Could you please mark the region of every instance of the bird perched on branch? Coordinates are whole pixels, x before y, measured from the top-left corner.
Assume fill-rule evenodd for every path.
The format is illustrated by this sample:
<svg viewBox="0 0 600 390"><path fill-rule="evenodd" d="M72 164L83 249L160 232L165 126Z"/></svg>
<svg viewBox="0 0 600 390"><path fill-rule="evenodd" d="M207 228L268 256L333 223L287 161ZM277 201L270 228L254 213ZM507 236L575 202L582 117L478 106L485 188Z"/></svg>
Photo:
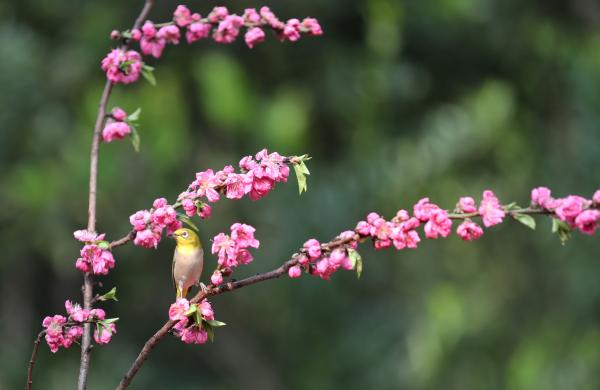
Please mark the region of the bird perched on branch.
<svg viewBox="0 0 600 390"><path fill-rule="evenodd" d="M176 289L176 299L185 298L191 286L199 284L199 280L203 269L204 254L201 242L198 236L193 230L185 228L179 228L172 235L176 241L177 245L174 252L172 267L172 276L174 285Z"/></svg>

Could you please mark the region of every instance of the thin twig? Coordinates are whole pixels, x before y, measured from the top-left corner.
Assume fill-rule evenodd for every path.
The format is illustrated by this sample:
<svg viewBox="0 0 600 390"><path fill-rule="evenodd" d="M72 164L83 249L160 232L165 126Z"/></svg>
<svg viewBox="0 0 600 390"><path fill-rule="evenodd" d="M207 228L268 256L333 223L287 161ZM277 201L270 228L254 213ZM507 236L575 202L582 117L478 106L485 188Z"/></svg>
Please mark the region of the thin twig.
<svg viewBox="0 0 600 390"><path fill-rule="evenodd" d="M107 80L99 103L99 107L94 129L92 140L90 156L89 202L88 207L88 231L95 231L96 223L97 187L98 167L98 160L101 132L107 118L106 115L107 106L113 86L112 82ZM87 323L84 326L84 331L82 336L80 366L79 370L78 385L78 390L85 390L87 386L87 377L89 368L91 353L91 325ZM85 309L91 309L93 300L93 276L89 273L84 274L83 295L83 305ZM146 17L154 3L154 0L146 0L144 7L135 21L133 28L139 28ZM124 51L129 47L126 41L121 47Z"/></svg>
<svg viewBox="0 0 600 390"><path fill-rule="evenodd" d="M42 336L46 333L46 330L42 330L38 335L34 342L34 344L32 354L28 365L27 378L26 386L26 390L31 390L32 385L33 381L32 377L33 375L33 370L37 354L41 340Z"/></svg>

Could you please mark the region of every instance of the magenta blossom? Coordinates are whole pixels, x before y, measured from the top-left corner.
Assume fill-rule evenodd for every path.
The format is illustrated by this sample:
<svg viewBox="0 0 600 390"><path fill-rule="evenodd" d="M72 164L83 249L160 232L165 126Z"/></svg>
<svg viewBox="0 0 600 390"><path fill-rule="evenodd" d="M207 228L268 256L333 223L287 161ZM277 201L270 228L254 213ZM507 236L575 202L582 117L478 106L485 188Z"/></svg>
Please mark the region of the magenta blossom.
<svg viewBox="0 0 600 390"><path fill-rule="evenodd" d="M156 58L161 57L162 53L167 42L163 37L159 36L155 26L152 22L146 21L142 27L142 37L140 41L140 47L143 54L147 55L151 55Z"/></svg>
<svg viewBox="0 0 600 390"><path fill-rule="evenodd" d="M173 25L169 25L160 28L156 35L158 39L163 39L166 43L175 44L175 45L179 44L180 36L180 31L178 27Z"/></svg>
<svg viewBox="0 0 600 390"><path fill-rule="evenodd" d="M298 278L300 277L302 272L300 266L296 265L291 267L290 267L288 271L288 274L290 278Z"/></svg>
<svg viewBox="0 0 600 390"><path fill-rule="evenodd" d="M161 234L156 232L149 229L144 229L146 230L137 231L136 235L134 239L134 245L141 246L147 248L157 248L159 241L160 243Z"/></svg>
<svg viewBox="0 0 600 390"><path fill-rule="evenodd" d="M170 320L177 321L184 320L182 319L187 318L186 312L190 309L190 304L188 300L184 298L180 298L174 303L170 307L169 312L169 316Z"/></svg>
<svg viewBox="0 0 600 390"><path fill-rule="evenodd" d="M588 202L585 198L575 195L571 195L558 201L561 202L555 210L555 214L563 221L567 222L570 226L575 227L575 221L578 215L582 213Z"/></svg>
<svg viewBox="0 0 600 390"><path fill-rule="evenodd" d="M137 81L141 72L142 67L142 63L140 54L133 50L125 51L121 49L114 49L101 61L101 68L106 74L108 80L115 84L118 83L128 84Z"/></svg>
<svg viewBox="0 0 600 390"><path fill-rule="evenodd" d="M186 34L186 41L190 44L201 39L206 38L209 36L212 29L212 25L207 23L198 22L194 22L188 26Z"/></svg>
<svg viewBox="0 0 600 390"><path fill-rule="evenodd" d="M443 237L447 237L451 231L452 221L450 220L446 211L441 209L438 209L431 212L429 219L425 225L424 229L426 237L432 239L437 239L439 235Z"/></svg>
<svg viewBox="0 0 600 390"><path fill-rule="evenodd" d="M114 140L118 140L122 139L127 135L131 133L132 131L129 125L125 122L111 122L106 125L102 131L102 137L105 142L109 143Z"/></svg>
<svg viewBox="0 0 600 390"><path fill-rule="evenodd" d="M475 201L472 197L461 197L459 200L458 206L460 210L464 213L473 213L477 211L477 207Z"/></svg>
<svg viewBox="0 0 600 390"><path fill-rule="evenodd" d="M238 223L234 223L231 227L231 238L235 241L237 246L241 248L247 248L249 247L258 248L260 244L258 240L254 236L255 228L249 225L245 224Z"/></svg>
<svg viewBox="0 0 600 390"><path fill-rule="evenodd" d="M487 190L483 192L483 198L480 204L479 212L483 219L483 223L486 227L490 227L497 224L501 223L505 217L505 213L501 206L499 201L492 191Z"/></svg>
<svg viewBox="0 0 600 390"><path fill-rule="evenodd" d="M548 208L549 204L553 200L551 196L551 190L546 187L538 187L531 190L531 205L538 206L544 208Z"/></svg>
<svg viewBox="0 0 600 390"><path fill-rule="evenodd" d="M600 205L600 189L598 190L596 190L594 194L592 199L594 204L596 205Z"/></svg>
<svg viewBox="0 0 600 390"><path fill-rule="evenodd" d="M303 246L306 250L306 252L310 258L314 260L315 259L319 258L321 255L321 247L319 242L315 239L309 239L309 240L305 242Z"/></svg>
<svg viewBox="0 0 600 390"><path fill-rule="evenodd" d="M200 329L196 324L184 329L181 333L181 339L184 343L189 344L204 344L208 339L208 334L204 329Z"/></svg>
<svg viewBox="0 0 600 390"><path fill-rule="evenodd" d="M97 327L94 331L94 335L93 336L96 343L101 344L108 344L111 340L114 333L116 333L116 326L114 323L110 323L106 327L102 325L100 327L100 331Z"/></svg>
<svg viewBox="0 0 600 390"><path fill-rule="evenodd" d="M598 222L600 221L600 211L596 210L585 210L578 215L575 220L575 225L581 232L589 235L593 235L598 226Z"/></svg>
<svg viewBox="0 0 600 390"><path fill-rule="evenodd" d="M473 222L467 220L460 224L457 229L456 233L459 235L462 240L466 241L470 241L475 240L479 238L483 235L483 229L477 224Z"/></svg>
<svg viewBox="0 0 600 390"><path fill-rule="evenodd" d="M216 286L218 286L223 283L223 278L222 274L219 270L215 270L212 275L211 278L211 283Z"/></svg>
<svg viewBox="0 0 600 390"><path fill-rule="evenodd" d="M200 310L200 312L203 318L210 321L215 319L214 314L214 312L210 303L210 302L205 299L203 299L198 306L198 310Z"/></svg>
<svg viewBox="0 0 600 390"><path fill-rule="evenodd" d="M258 43L263 42L265 38L265 34L263 30L259 27L253 27L249 29L248 29L245 35L245 42L250 49L251 49Z"/></svg>

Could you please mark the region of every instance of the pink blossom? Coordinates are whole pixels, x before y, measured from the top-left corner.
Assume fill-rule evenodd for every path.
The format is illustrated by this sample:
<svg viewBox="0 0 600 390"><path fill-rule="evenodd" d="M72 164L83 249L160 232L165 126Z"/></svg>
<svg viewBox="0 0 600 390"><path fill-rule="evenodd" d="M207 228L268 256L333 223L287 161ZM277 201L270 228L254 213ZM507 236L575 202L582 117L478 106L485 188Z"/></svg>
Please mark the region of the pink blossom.
<svg viewBox="0 0 600 390"><path fill-rule="evenodd" d="M59 315L55 315L51 317L45 317L42 323L43 327L46 328L46 332L45 339L52 353L56 353L61 345L63 347L63 326L66 322L66 317Z"/></svg>
<svg viewBox="0 0 600 390"><path fill-rule="evenodd" d="M502 222L504 217L505 217L505 213L500 204L498 199L491 190L487 190L483 192L483 198L480 204L479 210L478 210L483 220L483 224L487 227L493 226Z"/></svg>
<svg viewBox="0 0 600 390"><path fill-rule="evenodd" d="M152 214L152 218L151 219L154 224L160 226L158 227L163 227L169 225L173 223L177 220L177 214L174 208L170 205L164 205L156 208Z"/></svg>
<svg viewBox="0 0 600 390"><path fill-rule="evenodd" d="M147 248L156 248L159 242L161 237L160 233L155 232L149 229L144 229L146 230L137 231L136 235L134 239L134 245L141 246Z"/></svg>
<svg viewBox="0 0 600 390"><path fill-rule="evenodd" d="M136 231L141 231L146 229L147 225L150 221L152 216L150 212L146 210L140 210L134 214L129 217L130 222Z"/></svg>
<svg viewBox="0 0 600 390"><path fill-rule="evenodd" d="M261 20L261 16L258 13L255 8L246 8L242 17L243 18L245 23L248 24L252 25L256 25L260 24Z"/></svg>
<svg viewBox="0 0 600 390"><path fill-rule="evenodd" d="M258 163L256 162L252 156L245 156L240 160L239 165L241 169L247 172L254 170L257 166L258 168Z"/></svg>
<svg viewBox="0 0 600 390"><path fill-rule="evenodd" d="M231 262L235 262L237 255L238 249L235 241L228 236L223 233L219 233L218 235L213 238L212 251L213 254L217 254L218 258L218 264L224 266L229 267Z"/></svg>
<svg viewBox="0 0 600 390"><path fill-rule="evenodd" d="M418 243L420 242L420 238L418 234L415 229L420 225L420 221L417 218L413 217L406 221L395 226L392 230L390 237L396 249L401 250L408 247L412 249L417 248Z"/></svg>
<svg viewBox="0 0 600 390"><path fill-rule="evenodd" d="M459 199L459 203L458 205L460 210L464 213L473 213L477 211L477 206L476 208L475 200L471 197L462 197Z"/></svg>
<svg viewBox="0 0 600 390"><path fill-rule="evenodd" d="M243 25L244 21L240 16L236 15L227 15L219 24L216 31L213 35L214 40L219 43L232 43L236 39L239 34L239 30Z"/></svg>
<svg viewBox="0 0 600 390"><path fill-rule="evenodd" d="M97 275L106 275L115 265L114 257L110 251L101 249L96 244L88 244L83 247L80 252L80 257L76 262L76 268L84 272L92 272Z"/></svg>
<svg viewBox="0 0 600 390"><path fill-rule="evenodd" d="M190 309L190 304L188 300L184 298L180 298L174 303L170 305L169 312L169 316L170 320L177 321L184 320L182 319L187 318L186 312Z"/></svg>
<svg viewBox="0 0 600 390"><path fill-rule="evenodd" d="M286 182L289 175L289 168L285 163L285 158L276 152L269 154L266 148L258 152L255 156L258 163L256 167L252 170L255 176L259 178L267 177L278 182Z"/></svg>
<svg viewBox="0 0 600 390"><path fill-rule="evenodd" d="M537 206L544 207L542 208L547 208L548 203L552 200L550 188L549 190L547 187L536 187L531 192L531 204Z"/></svg>
<svg viewBox="0 0 600 390"><path fill-rule="evenodd" d="M121 33L117 30L112 30L110 34L110 39L113 40L117 40L121 38Z"/></svg>
<svg viewBox="0 0 600 390"><path fill-rule="evenodd" d="M585 210L578 215L575 220L575 224L581 232L589 235L593 235L598 226L598 221L600 221L600 211L596 210Z"/></svg>
<svg viewBox="0 0 600 390"><path fill-rule="evenodd" d="M183 225L182 221L176 220L170 223L171 224L166 225L166 232L168 236L172 235L174 232L183 227Z"/></svg>
<svg viewBox="0 0 600 390"><path fill-rule="evenodd" d="M255 201L265 196L274 188L275 182L271 178L265 177L261 178L253 177L252 188L249 194L250 198Z"/></svg>
<svg viewBox="0 0 600 390"><path fill-rule="evenodd" d="M281 30L285 27L285 24L278 19L275 15L269 8L270 7L263 6L260 10L260 14L263 19L274 29Z"/></svg>
<svg viewBox="0 0 600 390"><path fill-rule="evenodd" d="M252 262L253 258L252 254L246 249L238 249L238 252L236 257L235 262L232 263L231 266L238 266L236 265L241 264L243 265L248 264Z"/></svg>
<svg viewBox="0 0 600 390"><path fill-rule="evenodd" d="M596 190L594 194L592 199L594 204L596 205L600 205L600 189L598 190Z"/></svg>
<svg viewBox="0 0 600 390"><path fill-rule="evenodd" d="M193 21L192 14L191 16L191 11L184 5L178 5L173 15L173 21L180 27L184 27L192 23Z"/></svg>
<svg viewBox="0 0 600 390"><path fill-rule="evenodd" d="M561 220L566 222L573 227L575 227L575 221L577 217L584 209L584 208L588 202L585 198L575 195L571 195L563 199L559 199L560 203L557 208L556 206L555 213Z"/></svg>
<svg viewBox="0 0 600 390"><path fill-rule="evenodd" d="M473 222L469 221L465 221L459 225L456 232L462 240L466 241L470 241L475 240L481 237L483 232L482 228L477 224Z"/></svg>
<svg viewBox="0 0 600 390"><path fill-rule="evenodd" d="M157 39L164 39L166 43L175 44L175 45L179 44L180 36L180 31L178 27L173 25L169 25L167 26L161 27L157 33Z"/></svg>
<svg viewBox="0 0 600 390"><path fill-rule="evenodd" d="M111 122L106 125L102 131L102 137L105 142L109 143L116 139L121 140L127 135L131 133L131 129L129 125L125 122Z"/></svg>
<svg viewBox="0 0 600 390"><path fill-rule="evenodd" d="M363 236L369 236L371 231L371 226L368 222L364 221L359 221L355 229L355 231L359 234Z"/></svg>
<svg viewBox="0 0 600 390"><path fill-rule="evenodd" d="M128 84L136 81L139 77L142 67L142 63L140 54L133 50L125 51L121 49L114 49L101 61L101 68L106 74L108 80L115 84L118 83Z"/></svg>
<svg viewBox="0 0 600 390"><path fill-rule="evenodd" d="M65 307L67 312L72 320L76 322L83 322L88 320L89 314L89 310L83 309L78 303L74 304L68 299L65 303Z"/></svg>
<svg viewBox="0 0 600 390"><path fill-rule="evenodd" d="M283 39L287 39L293 42L299 40L301 36L300 31L300 21L294 18L288 20L285 25L285 26L281 35Z"/></svg>
<svg viewBox="0 0 600 390"><path fill-rule="evenodd" d="M204 344L208 339L208 334L204 329L200 329L197 325L193 325L188 328L185 328L181 333L181 339L184 343L189 344Z"/></svg>
<svg viewBox="0 0 600 390"><path fill-rule="evenodd" d="M319 242L315 239L309 239L309 240L305 242L303 246L306 251L306 252L311 259L312 260L319 258L321 255L321 247Z"/></svg>
<svg viewBox="0 0 600 390"><path fill-rule="evenodd" d="M215 23L224 20L229 14L228 10L226 7L220 6L218 7L214 7L210 14L209 14L208 18L210 22Z"/></svg>
<svg viewBox="0 0 600 390"><path fill-rule="evenodd" d="M429 198L426 197L419 200L417 204L414 205L413 210L414 216L420 220L424 222L428 221L430 217L432 212L439 209L437 205L429 202Z"/></svg>
<svg viewBox="0 0 600 390"><path fill-rule="evenodd" d="M196 22L189 25L186 34L186 39L189 44L201 39L206 38L210 35L210 31L212 30L212 25L207 23Z"/></svg>
<svg viewBox="0 0 600 390"><path fill-rule="evenodd" d="M208 169L208 170L196 173L196 180L192 184L192 188L197 189L197 196L201 197L205 195L209 202L215 202L219 200L220 196L218 192L215 188L221 184L219 179L214 173L212 169Z"/></svg>
<svg viewBox="0 0 600 390"><path fill-rule="evenodd" d="M119 107L114 107L111 112L111 116L112 116L114 120L119 121L123 121L127 118L127 114L124 110Z"/></svg>
<svg viewBox="0 0 600 390"><path fill-rule="evenodd" d="M290 278L298 278L301 276L302 272L300 266L296 265L291 267L290 267L288 271L288 274Z"/></svg>
<svg viewBox="0 0 600 390"><path fill-rule="evenodd" d="M181 334L185 329L189 321L187 317L186 317L177 322L173 328L178 334Z"/></svg>
<svg viewBox="0 0 600 390"><path fill-rule="evenodd" d="M113 323L109 323L106 327L101 325L100 327L101 331L99 331L98 327L94 332L94 340L95 340L97 344L106 344L110 342L112 337L115 332L116 334L116 325Z"/></svg>
<svg viewBox="0 0 600 390"><path fill-rule="evenodd" d="M219 270L215 270L212 275L211 278L211 283L216 286L217 286L223 283L223 278L222 274Z"/></svg>
<svg viewBox="0 0 600 390"><path fill-rule="evenodd" d="M168 205L168 200L167 202L166 198L158 198L154 200L153 204L153 208L158 209L158 208L162 208Z"/></svg>
<svg viewBox="0 0 600 390"><path fill-rule="evenodd" d="M424 229L426 237L432 239L437 239L439 235L443 237L447 237L451 231L452 221L450 220L446 211L441 209L438 209L431 212L428 222L425 225Z"/></svg>
<svg viewBox="0 0 600 390"><path fill-rule="evenodd" d="M259 27L253 27L249 29L248 29L245 35L245 43L246 43L248 47L252 49L257 43L263 42L265 38L265 34L263 30Z"/></svg>
<svg viewBox="0 0 600 390"><path fill-rule="evenodd" d="M355 249L358 245L358 243L356 240L356 234L353 230L348 230L341 233L340 232L339 238L346 240L351 240L345 245L347 245L351 248Z"/></svg>
<svg viewBox="0 0 600 390"><path fill-rule="evenodd" d="M152 22L146 21L142 27L142 33L143 35L140 41L140 47L143 54L147 55L151 55L156 58L160 57L166 44L166 40L158 34L156 28Z"/></svg>
<svg viewBox="0 0 600 390"><path fill-rule="evenodd" d="M211 205L204 203L202 203L200 207L198 209L198 215L203 219L210 218L210 217L212 214L212 209Z"/></svg>
<svg viewBox="0 0 600 390"><path fill-rule="evenodd" d="M407 220L410 219L410 216L407 210L401 209L402 210L398 210L394 218L397 222L402 222Z"/></svg>
<svg viewBox="0 0 600 390"><path fill-rule="evenodd" d="M310 35L317 36L324 34L321 27L316 18L305 18L302 22L300 27L301 31L306 32Z"/></svg>
<svg viewBox="0 0 600 390"><path fill-rule="evenodd" d="M249 225L245 224L238 223L234 223L231 227L231 238L235 241L237 246L241 248L247 248L249 247L258 248L260 243L254 236L255 228Z"/></svg>
<svg viewBox="0 0 600 390"><path fill-rule="evenodd" d="M205 299L203 299L198 306L198 310L199 309L202 316L205 320L215 320L214 313L211 303Z"/></svg>
<svg viewBox="0 0 600 390"><path fill-rule="evenodd" d="M140 29L133 29L131 32L131 39L136 42L140 40L142 36L142 33Z"/></svg>
<svg viewBox="0 0 600 390"><path fill-rule="evenodd" d="M188 198L181 200L182 207L184 210L187 216L191 217L195 215L196 215L197 211L196 205L194 201L194 200Z"/></svg>
<svg viewBox="0 0 600 390"><path fill-rule="evenodd" d="M229 199L241 199L243 196L251 191L253 182L253 177L251 173L241 174L233 173L229 173L224 183L226 190L226 197Z"/></svg>
<svg viewBox="0 0 600 390"><path fill-rule="evenodd" d="M100 308L98 308L90 310L89 317L89 318L99 320L103 320L106 318L106 314L104 310Z"/></svg>

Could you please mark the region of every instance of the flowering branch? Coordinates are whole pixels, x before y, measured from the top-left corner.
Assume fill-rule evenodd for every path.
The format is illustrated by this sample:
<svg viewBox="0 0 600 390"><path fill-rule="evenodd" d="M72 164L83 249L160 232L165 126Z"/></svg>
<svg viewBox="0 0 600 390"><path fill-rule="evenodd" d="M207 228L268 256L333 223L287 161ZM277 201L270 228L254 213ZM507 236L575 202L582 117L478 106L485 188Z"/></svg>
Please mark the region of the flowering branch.
<svg viewBox="0 0 600 390"><path fill-rule="evenodd" d="M106 109L113 85L112 81L107 79L100 101L92 139L90 158L89 199L88 210L88 221L87 230L94 233L96 226L96 207L99 147L101 134L106 118ZM81 345L81 352L78 382L78 390L84 390L87 386L87 377L89 368L91 349L91 326L87 322L84 326ZM84 273L84 283L82 287L84 308L91 311L93 296L93 278L90 272ZM139 28L142 22L147 16L154 3L154 0L146 0L145 5L136 20L133 28ZM127 51L128 42L124 42L121 49Z"/></svg>
<svg viewBox="0 0 600 390"><path fill-rule="evenodd" d="M28 365L27 378L26 386L26 390L30 390L33 382L32 378L34 365L41 340L41 338L45 335L46 331L42 330L35 339L32 354Z"/></svg>
<svg viewBox="0 0 600 390"><path fill-rule="evenodd" d="M370 213L365 221L359 221L355 229L343 232L330 242L320 243L314 239L309 240L281 266L271 271L239 280L233 280L223 283L222 279L215 281L213 273L212 283L206 289L200 290L189 302L182 298L172 305L169 314L170 319L148 340L117 387L123 389L127 388L144 363L155 346L169 333L173 332L188 343L206 343L206 337L186 341L186 331L197 325L187 328L190 315L196 310L195 305L207 303L206 298L279 277L286 273L292 278L299 278L303 271L326 280L339 269L356 270L359 277L363 267L362 259L357 250L358 244L370 239L377 250L393 246L397 249L416 248L421 238L416 230L423 222L425 237L432 239L449 236L453 220L463 220L455 232L465 241L477 240L483 233L483 229L471 220L480 217L485 227L490 227L502 222L506 215L535 230L535 221L530 215L548 215L553 217L553 231L558 233L563 243L573 229L577 229L586 234L594 234L600 220L600 190L595 193L592 200L573 195L560 199L551 198L548 188L540 187L532 190L531 207L521 208L514 204L502 205L491 191L484 191L479 208L472 197L461 197L452 213L430 202L428 198L421 199L413 208L413 217L405 210L399 210L394 218L388 221L375 213ZM224 240L221 232L213 241L212 252L219 255L218 273L228 259L238 258L237 253L232 254L227 251L237 246L228 238ZM253 228L246 225L234 224L232 228L232 238L239 243L255 241ZM212 332L210 321L199 321L197 332L206 332L203 327ZM210 318L215 318L209 304ZM230 241L229 245L223 245L223 241Z"/></svg>

